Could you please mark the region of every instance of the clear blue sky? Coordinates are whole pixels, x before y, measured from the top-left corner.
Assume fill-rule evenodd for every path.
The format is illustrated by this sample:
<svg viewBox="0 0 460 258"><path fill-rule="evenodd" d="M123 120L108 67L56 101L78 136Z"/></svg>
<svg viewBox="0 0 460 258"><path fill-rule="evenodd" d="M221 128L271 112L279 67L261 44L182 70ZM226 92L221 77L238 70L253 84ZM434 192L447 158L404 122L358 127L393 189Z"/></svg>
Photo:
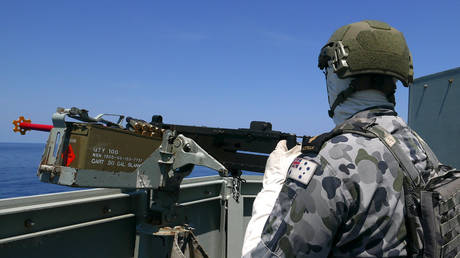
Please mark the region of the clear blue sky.
<svg viewBox="0 0 460 258"><path fill-rule="evenodd" d="M373 19L386 21L404 33L414 58L415 78L456 67L460 65L460 52L458 46L460 39L460 1L220 1L4 1L0 5L0 142L46 142L47 133L32 132L25 136L13 133L11 121L22 115L37 123L51 123L51 116L57 106L86 108L94 115L101 113L120 113L149 120L152 114L162 114L166 122L234 128L248 127L250 120L272 121L274 129L299 134L315 135L330 129L333 125L327 115L327 102L324 77L316 66L318 52L334 30L343 25L365 19ZM408 90L400 87L397 109L403 117L407 117Z"/></svg>

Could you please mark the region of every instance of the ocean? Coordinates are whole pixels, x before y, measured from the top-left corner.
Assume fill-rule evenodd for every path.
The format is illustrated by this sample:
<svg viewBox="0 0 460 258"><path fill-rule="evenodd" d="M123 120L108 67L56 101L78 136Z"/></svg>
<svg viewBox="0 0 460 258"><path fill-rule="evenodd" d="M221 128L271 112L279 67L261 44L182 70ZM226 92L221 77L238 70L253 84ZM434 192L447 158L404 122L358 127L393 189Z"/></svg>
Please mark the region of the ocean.
<svg viewBox="0 0 460 258"><path fill-rule="evenodd" d="M37 176L37 170L45 145L46 144L34 143L0 143L0 199L41 194L61 192L80 190L84 188L77 188L45 183L41 182ZM207 168L195 166L195 169L189 177L193 177L215 175L219 174L215 171Z"/></svg>

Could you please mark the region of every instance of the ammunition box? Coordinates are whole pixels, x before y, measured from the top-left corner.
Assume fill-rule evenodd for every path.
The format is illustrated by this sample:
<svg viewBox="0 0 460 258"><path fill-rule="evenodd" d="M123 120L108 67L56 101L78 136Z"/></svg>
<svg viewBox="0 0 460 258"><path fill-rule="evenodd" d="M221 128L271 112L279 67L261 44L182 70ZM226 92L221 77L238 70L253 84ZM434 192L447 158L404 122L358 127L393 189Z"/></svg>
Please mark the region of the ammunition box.
<svg viewBox="0 0 460 258"><path fill-rule="evenodd" d="M132 172L142 164L146 158L156 150L160 145L162 140L162 136L145 136L131 132L127 130L107 127L99 124L83 123L68 123L68 129L70 131L66 140L65 150L62 157L64 166L80 169L90 169L114 172Z"/></svg>

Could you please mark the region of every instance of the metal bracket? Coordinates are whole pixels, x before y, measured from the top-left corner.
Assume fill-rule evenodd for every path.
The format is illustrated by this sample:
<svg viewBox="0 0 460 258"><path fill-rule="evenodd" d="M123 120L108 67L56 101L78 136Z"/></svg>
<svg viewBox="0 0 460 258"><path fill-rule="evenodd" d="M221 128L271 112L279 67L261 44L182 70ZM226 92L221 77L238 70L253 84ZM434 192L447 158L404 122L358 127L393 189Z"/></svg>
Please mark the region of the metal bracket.
<svg viewBox="0 0 460 258"><path fill-rule="evenodd" d="M47 149L45 149L45 155L48 159L46 161L47 164L58 165L61 159L61 155L63 150L63 146L64 146L63 142L65 138L66 129L65 118L66 114L54 113L52 117L53 124L53 128L50 132L50 136L47 145Z"/></svg>
<svg viewBox="0 0 460 258"><path fill-rule="evenodd" d="M206 166L219 172L222 176L226 176L228 173L227 169L198 145L195 141L180 134L176 136L174 131L166 130L163 135L163 141L160 147L148 158L144 162L140 167L135 170L137 177L137 188L144 188L163 189L167 191L176 191L179 187L182 180L192 172L194 165Z"/></svg>
<svg viewBox="0 0 460 258"><path fill-rule="evenodd" d="M199 146L195 141L180 134L175 139L173 143L173 152L175 155L175 160L173 166L173 170L184 166L188 164L192 164L196 165L205 166L212 169L217 171L223 176L227 176L228 172L226 168Z"/></svg>
<svg viewBox="0 0 460 258"><path fill-rule="evenodd" d="M334 47L334 56L332 62L332 66L334 70L335 73L340 72L343 70L348 69L349 66L345 59L349 56L348 55L347 51L346 51L342 41L337 41L336 45Z"/></svg>
<svg viewBox="0 0 460 258"><path fill-rule="evenodd" d="M88 114L88 110L76 108L77 107L68 108L64 108L60 107L58 108L57 109L57 113L66 115L74 119L85 122L93 122L102 123L108 126L115 126L121 128L123 128L122 123L124 119L125 115L113 114L100 114L94 117L89 116ZM117 122L113 122L105 119L103 117L106 116L111 116L118 117Z"/></svg>

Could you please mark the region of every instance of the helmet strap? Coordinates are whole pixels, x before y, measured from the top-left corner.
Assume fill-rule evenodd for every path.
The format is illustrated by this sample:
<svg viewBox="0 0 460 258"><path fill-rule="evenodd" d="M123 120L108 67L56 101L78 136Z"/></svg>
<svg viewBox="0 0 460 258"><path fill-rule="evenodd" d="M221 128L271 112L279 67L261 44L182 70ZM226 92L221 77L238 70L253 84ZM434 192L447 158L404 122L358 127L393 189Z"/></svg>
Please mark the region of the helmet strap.
<svg viewBox="0 0 460 258"><path fill-rule="evenodd" d="M344 101L356 91L355 87L353 85L353 81L352 81L347 89L344 90L337 95L337 97L331 107L329 111L328 109L328 114L331 119L334 115L334 111L338 105L342 104Z"/></svg>

